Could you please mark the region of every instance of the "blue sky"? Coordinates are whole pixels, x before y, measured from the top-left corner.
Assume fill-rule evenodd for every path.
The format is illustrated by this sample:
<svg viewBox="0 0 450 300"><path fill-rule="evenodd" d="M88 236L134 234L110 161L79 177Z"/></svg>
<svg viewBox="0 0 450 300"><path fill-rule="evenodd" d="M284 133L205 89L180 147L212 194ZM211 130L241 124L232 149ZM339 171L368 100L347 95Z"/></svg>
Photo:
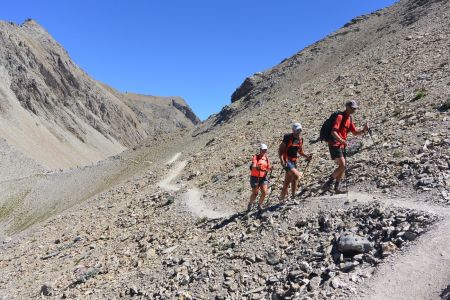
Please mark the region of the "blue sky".
<svg viewBox="0 0 450 300"><path fill-rule="evenodd" d="M119 90L151 95L170 96L176 95L185 98L196 114L203 120L211 114L219 112L222 107L230 103L230 96L246 77L269 68L339 28L352 18L394 4L396 0L317 0L313 1L299 0L272 1L266 0L195 0L189 1L177 0L131 0L127 1L109 0L81 0L73 1L51 0L42 1L32 0L24 1L16 0L4 2L0 11L0 19L21 23L27 18L33 18L45 28L68 52L74 61L93 77Z"/></svg>

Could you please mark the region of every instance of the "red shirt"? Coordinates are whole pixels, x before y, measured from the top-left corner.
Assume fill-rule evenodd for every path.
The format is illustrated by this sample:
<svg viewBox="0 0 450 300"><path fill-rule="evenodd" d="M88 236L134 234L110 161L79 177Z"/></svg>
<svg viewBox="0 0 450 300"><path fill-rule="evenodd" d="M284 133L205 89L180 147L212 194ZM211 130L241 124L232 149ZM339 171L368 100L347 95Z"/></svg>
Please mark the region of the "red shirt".
<svg viewBox="0 0 450 300"><path fill-rule="evenodd" d="M340 137L344 140L347 140L348 132L352 132L354 134L356 133L356 129L355 125L352 121L351 117L345 113L341 114L339 114L336 118L333 126L332 131L336 131ZM329 142L330 145L335 147L344 148L344 144L343 144L336 140L337 141L333 141Z"/></svg>

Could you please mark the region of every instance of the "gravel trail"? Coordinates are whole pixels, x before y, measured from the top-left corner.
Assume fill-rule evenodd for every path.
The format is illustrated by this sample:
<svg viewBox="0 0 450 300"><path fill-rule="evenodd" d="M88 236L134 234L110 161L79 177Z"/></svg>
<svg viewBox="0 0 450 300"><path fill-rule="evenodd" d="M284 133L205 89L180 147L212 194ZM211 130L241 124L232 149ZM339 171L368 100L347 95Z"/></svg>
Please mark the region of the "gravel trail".
<svg viewBox="0 0 450 300"><path fill-rule="evenodd" d="M211 208L207 205L206 201L202 200L203 196L201 191L194 187L193 188L189 188L183 193L182 197L185 208L195 216L202 218L219 218L227 216L233 213L230 211L222 210L218 211ZM157 184L164 190L171 192L175 192L180 190L180 186L173 182L180 174L183 170L187 164L187 161L182 161L175 163L179 157L180 157L181 153L176 153L171 159L166 162L167 165L171 165L168 175Z"/></svg>
<svg viewBox="0 0 450 300"><path fill-rule="evenodd" d="M371 299L375 300L388 299L441 299L440 295L450 283L450 237L447 232L450 227L450 209L437 205L416 201L412 198L386 198L385 196L377 195L376 196L357 192L349 192L349 200L357 199L361 202L370 202L377 200L383 203L397 207L402 207L434 213L440 217L441 221L436 224L431 230L418 238L415 243L406 249L406 251L399 251L385 263L381 264L374 276L360 286L357 299ZM332 198L341 198L334 195Z"/></svg>

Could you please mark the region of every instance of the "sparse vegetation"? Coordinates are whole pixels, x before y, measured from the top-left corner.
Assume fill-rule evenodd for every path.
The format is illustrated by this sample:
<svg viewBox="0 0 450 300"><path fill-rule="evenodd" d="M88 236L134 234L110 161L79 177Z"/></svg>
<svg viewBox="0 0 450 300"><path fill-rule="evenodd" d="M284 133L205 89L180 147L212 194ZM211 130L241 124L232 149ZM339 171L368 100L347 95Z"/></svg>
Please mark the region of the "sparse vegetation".
<svg viewBox="0 0 450 300"><path fill-rule="evenodd" d="M410 101L416 101L421 99L425 97L427 94L425 89L421 89L417 91L414 98Z"/></svg>
<svg viewBox="0 0 450 300"><path fill-rule="evenodd" d="M198 218L195 223L196 226L198 226L206 222L208 219L207 217L201 217L203 218Z"/></svg>
<svg viewBox="0 0 450 300"><path fill-rule="evenodd" d="M399 158L405 156L405 152L402 150L400 149L398 149L393 152L393 157L395 158Z"/></svg>
<svg viewBox="0 0 450 300"><path fill-rule="evenodd" d="M3 221L10 217L13 212L15 208L20 207L20 206L25 198L29 193L30 191L28 190L21 193L15 195L6 200L4 204L0 205L0 221Z"/></svg>

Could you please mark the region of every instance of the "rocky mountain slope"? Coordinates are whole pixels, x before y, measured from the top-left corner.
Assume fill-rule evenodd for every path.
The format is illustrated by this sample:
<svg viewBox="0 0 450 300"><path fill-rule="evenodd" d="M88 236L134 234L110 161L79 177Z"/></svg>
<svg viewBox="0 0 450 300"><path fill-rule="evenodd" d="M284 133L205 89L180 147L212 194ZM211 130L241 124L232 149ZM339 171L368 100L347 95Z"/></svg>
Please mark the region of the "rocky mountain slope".
<svg viewBox="0 0 450 300"><path fill-rule="evenodd" d="M203 156L211 157L211 161L223 161L219 174L213 164L203 164L202 159L194 160L192 171L206 168L198 181L208 181L213 176L224 176L236 190L247 187L243 175L236 177L236 167L241 165L245 169L249 154L256 149L260 141L269 144L269 155L277 162L277 148L284 133L290 132L290 124L297 120L303 124L306 151L316 155L311 167L316 171L305 179L305 184L312 187L326 176L334 166L330 161L327 146L323 144L308 144L318 137L321 124L332 112L342 109L345 102L350 99L358 99L361 108L354 116L355 124L362 127L367 121L373 129L373 141L369 136L354 138L351 148L360 150L349 160L349 172L359 175L350 179L353 183L361 182L369 183L387 191L396 192L399 185L428 192L432 188L441 194L441 202L448 203L449 173L449 118L450 96L449 28L450 22L448 1L399 1L388 9L356 18L324 39L306 48L272 69L254 75L246 79L233 95L231 104L223 108L219 114L212 116L194 133L195 137L215 131L214 138L205 148Z"/></svg>
<svg viewBox="0 0 450 300"><path fill-rule="evenodd" d="M140 111L133 101L123 102L127 97L112 91L91 78L72 61L65 50L38 24L31 19L20 25L0 21L0 136L16 149L32 159L49 168L63 168L89 164L103 159L108 156L116 154L136 144L155 131L154 126L159 126L158 131L170 131L180 127L189 127L199 121L184 102L180 107L166 108L173 104L171 99L166 101L155 97L153 101L169 102ZM166 106L161 112L149 112L153 109L159 109ZM181 103L178 98L174 103ZM142 115L147 117L142 121Z"/></svg>
<svg viewBox="0 0 450 300"><path fill-rule="evenodd" d="M448 135L450 84L449 68L450 5L448 1L402 0L391 7L351 21L341 29L271 69L248 78L232 97L232 103L197 127L162 136L155 142L151 139L118 157L128 171L120 172L122 181L89 198L87 202L64 213L53 217L28 231L10 231L0 247L0 298L13 299L44 297L56 298L231 299L448 299L450 258L449 236L450 142ZM220 216L243 211L250 195L248 163L259 142L268 143L270 156L277 165L276 150L283 134L289 132L293 120L303 123L306 151L315 154L298 193L283 208L275 205L283 174L280 166L275 165L271 185L274 190L268 206L261 215L239 213L224 217ZM317 138L321 122L350 98L358 98L361 108L353 117L359 126L368 120L374 130L374 141L368 136L353 139L351 143L354 154L349 158L348 173L349 195L316 195L317 187L334 167L324 144L308 142ZM93 167L91 178L100 179L103 175Z"/></svg>

